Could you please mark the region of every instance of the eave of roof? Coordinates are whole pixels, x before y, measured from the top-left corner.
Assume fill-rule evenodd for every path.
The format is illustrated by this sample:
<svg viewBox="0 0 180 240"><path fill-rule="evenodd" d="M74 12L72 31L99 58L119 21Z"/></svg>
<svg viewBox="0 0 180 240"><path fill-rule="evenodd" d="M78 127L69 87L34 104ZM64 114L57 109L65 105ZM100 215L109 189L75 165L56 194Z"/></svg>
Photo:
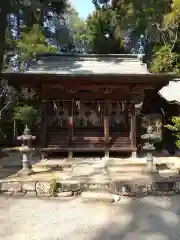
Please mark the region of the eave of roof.
<svg viewBox="0 0 180 240"><path fill-rule="evenodd" d="M68 74L68 75L52 73L42 73L22 72L5 72L0 75L6 79L12 81L21 80L19 79L26 80L35 79L39 81L41 81L45 80L49 82L54 81L60 81L63 79L67 81L70 81L74 79L79 79L95 81L100 82L104 80L109 80L121 82L132 82L137 83L141 82L148 83L148 81L156 83L164 82L168 82L167 83L177 77L177 75L169 74L153 74L155 73L149 74L110 74L112 73L106 74L90 74L86 75L78 74Z"/></svg>

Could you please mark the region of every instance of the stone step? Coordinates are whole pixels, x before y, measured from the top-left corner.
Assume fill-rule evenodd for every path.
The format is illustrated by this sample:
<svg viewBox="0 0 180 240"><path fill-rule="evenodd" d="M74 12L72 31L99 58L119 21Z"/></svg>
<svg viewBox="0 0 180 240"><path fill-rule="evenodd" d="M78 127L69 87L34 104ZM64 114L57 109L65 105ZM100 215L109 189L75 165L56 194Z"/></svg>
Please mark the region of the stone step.
<svg viewBox="0 0 180 240"><path fill-rule="evenodd" d="M57 160L52 160L42 161L33 165L36 167L41 168L51 168L53 169L58 168L56 169L72 168L72 166L71 162L64 161L64 160L59 159Z"/></svg>
<svg viewBox="0 0 180 240"><path fill-rule="evenodd" d="M113 193L114 191L113 185L111 180L106 179L102 180L94 180L92 179L88 181L81 181L82 192L83 191L87 191L91 192L102 191L106 192Z"/></svg>
<svg viewBox="0 0 180 240"><path fill-rule="evenodd" d="M107 167L143 167L147 166L147 163L146 162L142 162L128 161L130 160L126 161L112 162L109 161L107 165Z"/></svg>
<svg viewBox="0 0 180 240"><path fill-rule="evenodd" d="M137 174L135 173L131 174L125 173L120 174L122 175L109 175L111 180L114 181L120 182L124 182L129 181L134 182L135 185L137 181L143 181L147 182L148 181L152 181L152 177L148 175L142 174Z"/></svg>
<svg viewBox="0 0 180 240"><path fill-rule="evenodd" d="M169 170L164 170L158 171L159 175L163 177L169 178L170 177L179 177L180 176L179 171L178 169L167 169Z"/></svg>
<svg viewBox="0 0 180 240"><path fill-rule="evenodd" d="M145 172L147 168L145 167L147 166L142 167L136 166L129 167L131 166L127 167L109 167L107 168L107 172L110 174L116 174L127 173L131 174L130 173L134 172L137 173L135 172L141 173Z"/></svg>
<svg viewBox="0 0 180 240"><path fill-rule="evenodd" d="M121 196L143 196L141 197L148 195L159 195L163 196L168 195L173 195L180 192L179 188L179 184L175 180L171 182L166 181L165 179L160 181L161 180L155 179L157 180L147 182L143 181L127 181L121 182L123 181L115 182L114 180L114 187L115 191L114 194L117 194Z"/></svg>
<svg viewBox="0 0 180 240"><path fill-rule="evenodd" d="M108 174L113 175L120 175L126 173L129 175L130 174L134 173L138 173L138 174L146 172L147 168L147 164L143 163L127 162L120 162L118 163L114 163L116 164L110 163L106 165L106 169L108 173Z"/></svg>
<svg viewBox="0 0 180 240"><path fill-rule="evenodd" d="M85 191L81 193L81 200L84 202L98 202L111 203L115 201L116 198L118 201L118 195L115 199L115 196L112 194L107 192L101 191L93 191L95 192L89 191Z"/></svg>

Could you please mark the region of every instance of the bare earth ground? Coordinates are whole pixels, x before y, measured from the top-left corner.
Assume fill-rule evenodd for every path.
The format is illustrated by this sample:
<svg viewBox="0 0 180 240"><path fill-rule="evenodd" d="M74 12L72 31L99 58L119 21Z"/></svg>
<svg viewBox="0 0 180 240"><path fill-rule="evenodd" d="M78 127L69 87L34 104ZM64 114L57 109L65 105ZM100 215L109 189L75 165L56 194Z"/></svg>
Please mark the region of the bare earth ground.
<svg viewBox="0 0 180 240"><path fill-rule="evenodd" d="M26 199L8 198L0 197L0 239L7 240L72 240L156 240L180 240L180 196L175 196L170 198L166 197L161 198L157 197L151 197L131 199L124 198L119 203L111 205L90 203L88 204L84 204L78 199L72 199L68 201L35 199Z"/></svg>

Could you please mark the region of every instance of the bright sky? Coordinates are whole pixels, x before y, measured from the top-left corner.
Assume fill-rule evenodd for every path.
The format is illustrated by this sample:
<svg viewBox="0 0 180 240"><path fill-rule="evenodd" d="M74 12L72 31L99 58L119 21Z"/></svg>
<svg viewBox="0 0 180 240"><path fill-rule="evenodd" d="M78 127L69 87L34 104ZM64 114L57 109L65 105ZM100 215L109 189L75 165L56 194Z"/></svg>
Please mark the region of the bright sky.
<svg viewBox="0 0 180 240"><path fill-rule="evenodd" d="M70 3L71 1L73 7L76 9L79 14L80 17L84 19L88 17L87 16L94 10L94 5L92 4L92 0L70 0Z"/></svg>

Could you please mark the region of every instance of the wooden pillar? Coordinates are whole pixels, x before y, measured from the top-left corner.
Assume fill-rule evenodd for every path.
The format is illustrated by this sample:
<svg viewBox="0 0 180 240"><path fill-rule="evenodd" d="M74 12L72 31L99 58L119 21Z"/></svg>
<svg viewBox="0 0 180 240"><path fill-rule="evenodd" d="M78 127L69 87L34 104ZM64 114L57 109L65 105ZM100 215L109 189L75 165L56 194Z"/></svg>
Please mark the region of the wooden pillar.
<svg viewBox="0 0 180 240"><path fill-rule="evenodd" d="M73 137L73 101L72 101L70 102L69 103L68 118L68 139L69 147L73 146L72 145ZM71 158L73 157L73 155L72 151L68 151L68 157Z"/></svg>
<svg viewBox="0 0 180 240"><path fill-rule="evenodd" d="M109 149L108 151L109 143L109 123L108 108L108 104L106 101L104 104L104 133L105 147L106 149L105 154L105 158L109 158Z"/></svg>
<svg viewBox="0 0 180 240"><path fill-rule="evenodd" d="M136 114L135 109L135 105L134 103L131 109L130 116L130 131L131 145L134 150L133 149L132 156L133 158L136 157Z"/></svg>
<svg viewBox="0 0 180 240"><path fill-rule="evenodd" d="M40 132L40 144L41 148L42 148L46 147L47 141L47 105L45 101L42 101L41 108L41 119L42 117ZM41 153L41 159L44 159L46 157L44 153L43 152L42 150Z"/></svg>

